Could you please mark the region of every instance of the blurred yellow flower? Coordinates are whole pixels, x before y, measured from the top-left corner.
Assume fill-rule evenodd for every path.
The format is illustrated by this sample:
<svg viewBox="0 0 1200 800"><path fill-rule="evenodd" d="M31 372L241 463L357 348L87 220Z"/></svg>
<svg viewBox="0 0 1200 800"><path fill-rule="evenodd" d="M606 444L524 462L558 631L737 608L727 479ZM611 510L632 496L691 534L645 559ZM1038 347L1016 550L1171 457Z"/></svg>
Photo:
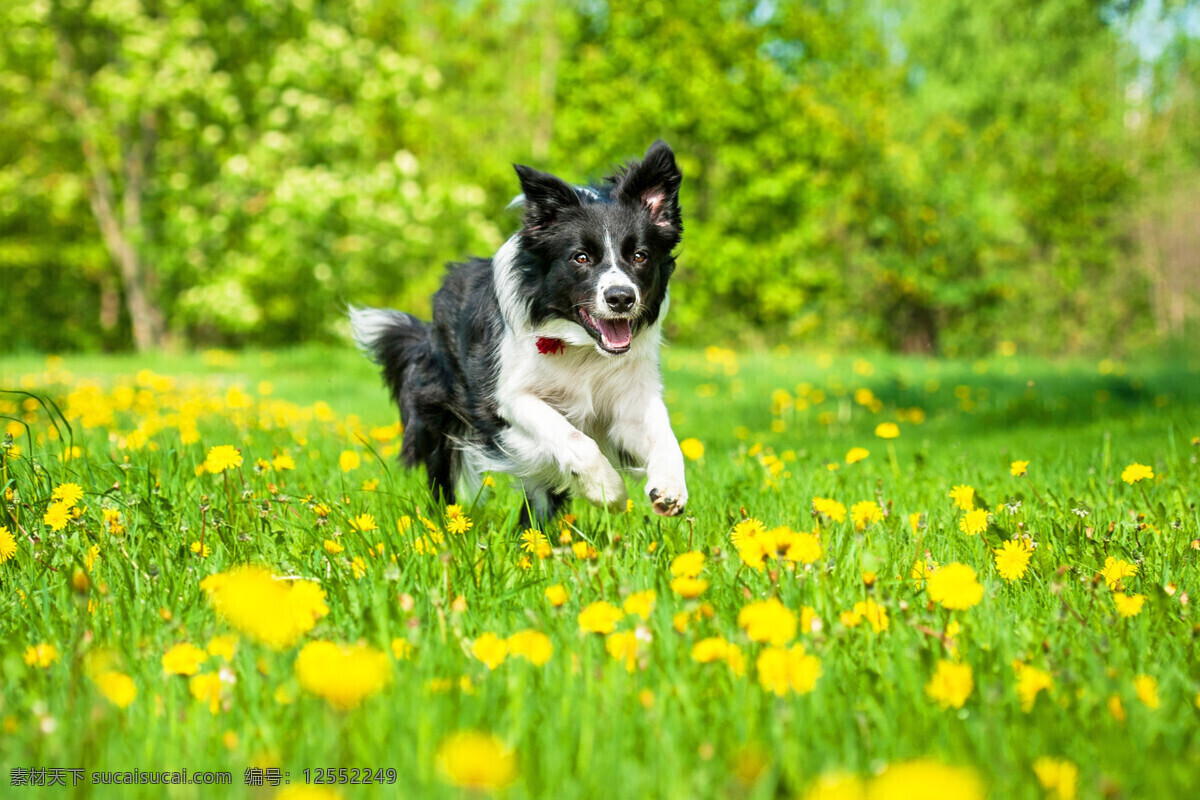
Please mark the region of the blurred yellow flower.
<svg viewBox="0 0 1200 800"><path fill-rule="evenodd" d="M1049 673L1038 668L1018 662L1013 666L1017 668L1017 693L1021 708L1026 713L1031 712L1038 696L1041 691L1050 689L1052 685L1052 678Z"/></svg>
<svg viewBox="0 0 1200 800"><path fill-rule="evenodd" d="M390 677L390 666L384 653L364 644L340 645L330 641L318 640L309 643L302 648L295 661L295 672L300 686L309 692L324 698L337 710L346 710L357 707L365 698L382 690Z"/></svg>
<svg viewBox="0 0 1200 800"><path fill-rule="evenodd" d="M31 645L25 650L23 658L26 665L47 668L52 664L59 660L59 650L52 644L44 643L40 643L35 645Z"/></svg>
<svg viewBox="0 0 1200 800"><path fill-rule="evenodd" d="M860 447L852 447L847 453L845 457L846 464L854 464L867 458L870 454L867 449Z"/></svg>
<svg viewBox="0 0 1200 800"><path fill-rule="evenodd" d="M954 767L929 759L919 759L887 766L885 770L871 781L867 795L870 800L906 800L910 798L930 798L962 800L984 800L987 793L984 784L975 771L968 767Z"/></svg>
<svg viewBox="0 0 1200 800"><path fill-rule="evenodd" d="M196 700L208 704L210 713L215 714L219 713L221 701L222 683L220 675L216 673L195 674L189 681L189 691Z"/></svg>
<svg viewBox="0 0 1200 800"><path fill-rule="evenodd" d="M339 456L339 467L342 472L349 472L358 468L361 464L361 456L357 451L349 450L343 450Z"/></svg>
<svg viewBox="0 0 1200 800"><path fill-rule="evenodd" d="M790 648L775 646L765 648L759 655L756 662L759 683L764 688L781 697L791 692L798 694L805 694L812 691L822 673L820 658L806 653L803 645L796 645Z"/></svg>
<svg viewBox="0 0 1200 800"><path fill-rule="evenodd" d="M1029 461L1025 460L1020 460L1016 461L1013 461L1010 466L1010 474L1013 476L1018 477L1026 475L1028 467Z"/></svg>
<svg viewBox="0 0 1200 800"><path fill-rule="evenodd" d="M694 578L698 576L702 570L706 559L704 553L697 551L691 551L680 555L674 558L670 566L671 574L675 577L683 577Z"/></svg>
<svg viewBox="0 0 1200 800"><path fill-rule="evenodd" d="M544 593L547 599L553 606L558 607L566 603L568 599L568 593L565 587L560 584L556 584L545 589Z"/></svg>
<svg viewBox="0 0 1200 800"><path fill-rule="evenodd" d="M1068 760L1042 756L1035 760L1032 766L1039 782L1051 800L1073 800L1076 795L1076 788L1078 776L1078 767L1072 762Z"/></svg>
<svg viewBox="0 0 1200 800"><path fill-rule="evenodd" d="M15 538L8 528L4 526L0 526L0 564L7 562L17 552L17 543Z"/></svg>
<svg viewBox="0 0 1200 800"><path fill-rule="evenodd" d="M786 607L776 597L767 600L748 604L740 610L737 619L738 626L746 630L748 637L754 642L763 642L778 646L784 645L795 637L797 628L796 614Z"/></svg>
<svg viewBox="0 0 1200 800"><path fill-rule="evenodd" d="M365 513L356 516L349 520L349 524L352 529L362 532L367 532L377 530L378 526L373 514Z"/></svg>
<svg viewBox="0 0 1200 800"><path fill-rule="evenodd" d="M454 734L443 740L439 746L436 757L439 770L444 780L454 786L473 790L492 791L504 788L517 780L516 756L496 737L487 733L468 731Z"/></svg>
<svg viewBox="0 0 1200 800"><path fill-rule="evenodd" d="M686 599L691 599L699 596L705 592L710 584L706 579L682 576L674 579L670 582L670 587L673 592Z"/></svg>
<svg viewBox="0 0 1200 800"><path fill-rule="evenodd" d="M653 589L634 593L627 597L622 606L624 613L628 615L635 615L647 621L654 607L657 595Z"/></svg>
<svg viewBox="0 0 1200 800"><path fill-rule="evenodd" d="M1141 612L1145 601L1145 596L1140 594L1128 595L1122 592L1113 592L1113 600L1119 615L1124 618L1136 616Z"/></svg>
<svg viewBox="0 0 1200 800"><path fill-rule="evenodd" d="M489 670L493 670L505 661L508 653L508 646L507 641L498 637L493 633L487 632L477 637L472 645L472 655L486 665Z"/></svg>
<svg viewBox="0 0 1200 800"><path fill-rule="evenodd" d="M137 693L136 685L131 677L118 671L108 670L100 673L92 677L92 681L109 702L120 708L126 708L136 699Z"/></svg>
<svg viewBox="0 0 1200 800"><path fill-rule="evenodd" d="M940 569L928 578L926 590L930 599L948 609L966 609L978 603L983 597L983 588L976 580L976 572L970 567L960 563L951 563Z"/></svg>
<svg viewBox="0 0 1200 800"><path fill-rule="evenodd" d="M1139 482L1145 479L1151 479L1155 477L1151 467L1138 463L1134 463L1126 467L1122 472L1121 477L1124 482L1131 484Z"/></svg>
<svg viewBox="0 0 1200 800"><path fill-rule="evenodd" d="M50 504L43 516L43 522L51 528L55 532L63 530L72 517L70 507L60 501Z"/></svg>
<svg viewBox="0 0 1200 800"><path fill-rule="evenodd" d="M554 651L553 645L547 634L534 630L525 630L513 633L507 639L508 655L513 658L518 657L525 658L536 666L542 666L548 662Z"/></svg>
<svg viewBox="0 0 1200 800"><path fill-rule="evenodd" d="M635 631L612 633L606 637L605 644L606 650L612 658L618 661L623 661L627 671L632 673L636 670L638 647L638 639Z"/></svg>
<svg viewBox="0 0 1200 800"><path fill-rule="evenodd" d="M313 581L276 578L271 572L256 566L243 566L227 572L208 576L200 584L218 615L240 632L275 649L288 648L315 626L316 621L329 613L324 591Z"/></svg>
<svg viewBox="0 0 1200 800"><path fill-rule="evenodd" d="M833 499L816 497L812 501L813 508L818 514L826 516L835 522L844 522L846 518L846 507L841 503Z"/></svg>
<svg viewBox="0 0 1200 800"><path fill-rule="evenodd" d="M1136 695L1139 701L1152 710L1159 708L1160 704L1158 693L1158 684L1156 679L1150 675L1140 674L1134 677L1133 683Z"/></svg>
<svg viewBox="0 0 1200 800"><path fill-rule="evenodd" d="M578 622L581 629L586 632L608 634L613 632L616 622L623 618L624 614L621 610L606 601L598 601L590 604L583 609L578 616Z"/></svg>
<svg viewBox="0 0 1200 800"><path fill-rule="evenodd" d="M935 672L925 687L925 693L943 709L962 707L974 689L973 674L970 665L941 659L937 664Z"/></svg>
<svg viewBox="0 0 1200 800"><path fill-rule="evenodd" d="M199 665L208 659L208 654L202 649L190 643L185 642L171 646L163 656L161 660L163 669L166 674L195 675L199 670Z"/></svg>
<svg viewBox="0 0 1200 800"><path fill-rule="evenodd" d="M83 497L84 493L82 489L78 484L72 483L65 483L58 486L52 491L51 498L62 503L69 508L74 507Z"/></svg>
<svg viewBox="0 0 1200 800"><path fill-rule="evenodd" d="M693 461L698 460L704 456L705 449L703 444L698 439L692 438L687 438L680 442L680 447L683 454L687 459Z"/></svg>
<svg viewBox="0 0 1200 800"><path fill-rule="evenodd" d="M889 422L885 422L878 425L875 430L875 435L880 438L887 439L892 439L897 438L900 434L900 429L895 423Z"/></svg>

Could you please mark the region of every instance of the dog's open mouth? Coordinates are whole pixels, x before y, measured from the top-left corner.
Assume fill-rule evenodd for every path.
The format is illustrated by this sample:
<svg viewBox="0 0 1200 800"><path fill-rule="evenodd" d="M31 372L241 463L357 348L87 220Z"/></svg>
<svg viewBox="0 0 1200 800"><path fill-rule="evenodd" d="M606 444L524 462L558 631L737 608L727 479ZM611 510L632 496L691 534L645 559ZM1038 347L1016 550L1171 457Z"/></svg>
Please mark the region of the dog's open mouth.
<svg viewBox="0 0 1200 800"><path fill-rule="evenodd" d="M597 338L600 345L605 351L615 354L625 353L630 347L632 340L632 333L631 320L627 318L595 318L584 309L580 308L579 313L581 321L585 328Z"/></svg>

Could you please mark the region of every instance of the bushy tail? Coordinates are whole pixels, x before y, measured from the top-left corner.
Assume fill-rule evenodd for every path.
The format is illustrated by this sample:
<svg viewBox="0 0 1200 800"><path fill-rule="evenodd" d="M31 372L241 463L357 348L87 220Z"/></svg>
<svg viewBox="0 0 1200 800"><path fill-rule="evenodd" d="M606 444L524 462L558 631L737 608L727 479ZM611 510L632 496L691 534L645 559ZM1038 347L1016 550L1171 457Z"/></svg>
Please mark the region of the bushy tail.
<svg viewBox="0 0 1200 800"><path fill-rule="evenodd" d="M360 308L350 306L349 314L356 344L370 359L381 366L384 379L403 411L403 390L407 368L427 356L429 349L427 326L411 314L388 309Z"/></svg>

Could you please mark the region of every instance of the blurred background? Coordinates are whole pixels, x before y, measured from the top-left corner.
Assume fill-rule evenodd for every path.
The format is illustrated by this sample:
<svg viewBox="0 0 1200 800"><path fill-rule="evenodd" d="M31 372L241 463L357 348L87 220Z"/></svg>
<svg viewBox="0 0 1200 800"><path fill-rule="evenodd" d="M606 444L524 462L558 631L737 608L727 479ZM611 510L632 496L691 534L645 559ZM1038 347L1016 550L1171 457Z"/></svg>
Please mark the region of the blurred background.
<svg viewBox="0 0 1200 800"><path fill-rule="evenodd" d="M840 0L721 2L258 0L0 0L0 352L137 350L219 346L276 347L343 336L344 303L389 305L426 315L447 260L491 253L520 223L505 207L518 189L511 164L527 163L578 182L599 177L661 136L673 144L684 171L685 230L668 335L684 344L788 344L966 356L1002 351L1121 355L1187 345L1200 313L1200 2L1048 0Z"/></svg>

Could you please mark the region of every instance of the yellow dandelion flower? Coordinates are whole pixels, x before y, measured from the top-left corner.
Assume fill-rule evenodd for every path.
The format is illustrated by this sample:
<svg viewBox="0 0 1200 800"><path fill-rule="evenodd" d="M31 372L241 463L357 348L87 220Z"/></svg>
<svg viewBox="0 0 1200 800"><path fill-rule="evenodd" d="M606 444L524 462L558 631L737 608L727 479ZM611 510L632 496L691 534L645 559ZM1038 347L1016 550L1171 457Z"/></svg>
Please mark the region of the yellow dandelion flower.
<svg viewBox="0 0 1200 800"><path fill-rule="evenodd" d="M673 592L686 599L692 599L698 597L706 591L710 584L707 580L700 578L695 578L683 576L673 579L670 583L670 587Z"/></svg>
<svg viewBox="0 0 1200 800"><path fill-rule="evenodd" d="M869 798L885 798L889 800L914 797L929 798L953 798L957 800L984 800L987 794L984 783L972 768L949 766L930 759L918 759L887 766L884 772L871 781L867 794Z"/></svg>
<svg viewBox="0 0 1200 800"><path fill-rule="evenodd" d="M173 646L163 655L161 661L164 672L169 675L175 674L180 675L195 675L199 670L199 665L208 659L208 654L202 649L190 643L184 642Z"/></svg>
<svg viewBox="0 0 1200 800"><path fill-rule="evenodd" d="M508 653L508 646L506 640L500 638L492 633L488 632L479 636L472 645L472 655L486 665L489 670L493 670L505 661Z"/></svg>
<svg viewBox="0 0 1200 800"><path fill-rule="evenodd" d="M959 509L966 511L974 510L975 488L965 485L956 485L952 489L949 495Z"/></svg>
<svg viewBox="0 0 1200 800"><path fill-rule="evenodd" d="M1010 474L1015 477L1020 477L1026 475L1029 463L1027 460L1018 460L1012 462L1010 466Z"/></svg>
<svg viewBox="0 0 1200 800"><path fill-rule="evenodd" d="M1104 578L1106 585L1110 590L1115 589L1124 578L1138 575L1138 566L1129 562L1109 556L1106 560L1101 574Z"/></svg>
<svg viewBox="0 0 1200 800"><path fill-rule="evenodd" d="M671 574L676 577L696 578L702 570L706 559L704 553L697 551L692 551L680 555L674 558L670 566Z"/></svg>
<svg viewBox="0 0 1200 800"><path fill-rule="evenodd" d="M43 517L43 522L51 528L55 532L63 530L72 518L71 508L60 501L49 505Z"/></svg>
<svg viewBox="0 0 1200 800"><path fill-rule="evenodd" d="M323 548L329 555L336 555L344 551L345 547L334 539L325 539L323 543Z"/></svg>
<svg viewBox="0 0 1200 800"><path fill-rule="evenodd" d="M558 607L564 605L567 601L569 596L565 587L559 583L546 588L544 592L547 599L553 606Z"/></svg>
<svg viewBox="0 0 1200 800"><path fill-rule="evenodd" d="M120 672L110 670L101 672L92 677L92 681L109 702L122 709L128 707L136 699L137 689L136 685L130 676Z"/></svg>
<svg viewBox="0 0 1200 800"><path fill-rule="evenodd" d="M271 465L275 471L295 470L296 465L294 459L289 455L285 453L275 456L272 460Z"/></svg>
<svg viewBox="0 0 1200 800"><path fill-rule="evenodd" d="M1121 477L1124 482L1131 484L1139 482L1145 479L1154 479L1154 474L1152 468L1148 466L1137 463L1133 463L1126 467L1122 472Z"/></svg>
<svg viewBox="0 0 1200 800"><path fill-rule="evenodd" d="M983 598L983 588L976 580L976 572L970 567L960 563L952 563L935 572L928 580L926 589L930 599L948 609L967 609L977 604Z"/></svg>
<svg viewBox="0 0 1200 800"><path fill-rule="evenodd" d="M986 509L977 509L966 512L959 521L959 530L970 536L974 536L986 531L990 515Z"/></svg>
<svg viewBox="0 0 1200 800"><path fill-rule="evenodd" d="M1121 592L1113 592L1113 600L1119 615L1124 618L1136 616L1141 612L1146 598L1142 594L1127 595Z"/></svg>
<svg viewBox="0 0 1200 800"><path fill-rule="evenodd" d="M442 741L438 748L436 759L440 773L444 781L454 786L473 790L490 791L501 789L513 783L517 778L516 759L512 751L492 734L469 731L453 734Z"/></svg>
<svg viewBox="0 0 1200 800"><path fill-rule="evenodd" d="M379 529L373 514L365 513L354 517L348 522L351 528L364 533Z"/></svg>
<svg viewBox="0 0 1200 800"><path fill-rule="evenodd" d="M0 526L0 564L5 563L14 556L17 550L17 543L15 537L6 526Z"/></svg>
<svg viewBox="0 0 1200 800"><path fill-rule="evenodd" d="M583 609L578 616L578 623L582 631L603 634L612 633L615 628L616 622L623 618L624 614L621 610L606 601L598 601L590 604Z"/></svg>
<svg viewBox="0 0 1200 800"><path fill-rule="evenodd" d="M640 592L636 592L627 597L622 606L624 613L628 615L635 615L647 621L654 607L657 595L653 589Z"/></svg>
<svg viewBox="0 0 1200 800"><path fill-rule="evenodd" d="M58 501L64 504L69 508L74 507L83 497L84 493L82 489L78 484L72 483L65 483L56 487L52 492L51 496L53 500Z"/></svg>
<svg viewBox="0 0 1200 800"><path fill-rule="evenodd" d="M1158 694L1158 684L1156 679L1150 675L1140 674L1134 677L1133 683L1136 695L1139 701L1152 710L1160 708L1160 702Z"/></svg>
<svg viewBox="0 0 1200 800"><path fill-rule="evenodd" d="M357 451L351 450L343 450L339 456L339 467L342 472L347 473L359 468L361 464L361 456Z"/></svg>
<svg viewBox="0 0 1200 800"><path fill-rule="evenodd" d="M228 469L240 467L243 462L243 457L237 448L231 445L219 445L210 449L203 464L205 471L212 473L219 473Z"/></svg>
<svg viewBox="0 0 1200 800"><path fill-rule="evenodd" d="M1076 789L1078 777L1078 767L1072 762L1068 760L1042 756L1035 760L1032 766L1039 783L1048 792L1047 797L1051 800L1073 800L1076 795Z"/></svg>
<svg viewBox="0 0 1200 800"><path fill-rule="evenodd" d="M623 661L626 670L631 673L636 670L638 650L638 638L634 631L613 633L607 636L605 642L605 649L614 660Z"/></svg>
<svg viewBox="0 0 1200 800"><path fill-rule="evenodd" d="M852 614L868 621L874 633L880 633L887 630L889 626L889 620L886 608L870 599L863 601L856 602L852 610Z"/></svg>
<svg viewBox="0 0 1200 800"><path fill-rule="evenodd" d="M705 450L704 446L698 439L692 438L687 438L680 442L680 447L683 454L688 460L695 461L701 459L704 455Z"/></svg>
<svg viewBox="0 0 1200 800"><path fill-rule="evenodd" d="M811 564L820 559L823 553L819 538L811 532L799 532L792 538L784 557L789 561L805 564Z"/></svg>
<svg viewBox="0 0 1200 800"><path fill-rule="evenodd" d="M998 573L1007 581L1016 581L1023 577L1028 567L1032 552L1025 542L1021 540L1006 540L1000 547L994 550L995 565Z"/></svg>
<svg viewBox="0 0 1200 800"><path fill-rule="evenodd" d="M1017 678L1017 694L1023 712L1027 713L1031 712L1039 693L1044 690L1049 690L1052 686L1052 678L1049 673L1035 667L1018 663L1019 667Z"/></svg>
<svg viewBox="0 0 1200 800"><path fill-rule="evenodd" d="M448 519L446 523L446 531L452 534L464 534L473 527L473 523L471 519L463 514L455 517Z"/></svg>
<svg viewBox="0 0 1200 800"><path fill-rule="evenodd" d="M190 551L202 558L208 558L212 553L212 547L206 543L202 544L199 540L195 540L189 544Z"/></svg>
<svg viewBox="0 0 1200 800"><path fill-rule="evenodd" d="M200 586L206 593L217 614L237 630L253 639L276 649L288 648L315 626L317 620L329 613L324 591L314 581L277 579L271 572L255 566L243 566L226 573L213 574L201 581Z"/></svg>
<svg viewBox="0 0 1200 800"><path fill-rule="evenodd" d="M847 453L845 458L846 464L852 464L857 463L867 458L870 454L867 449L860 447L852 447Z"/></svg>
<svg viewBox="0 0 1200 800"><path fill-rule="evenodd" d="M878 425L875 429L875 435L880 438L885 439L892 439L897 438L900 434L900 429L895 423L889 422L885 422Z"/></svg>
<svg viewBox="0 0 1200 800"><path fill-rule="evenodd" d="M189 681L189 690L191 694L197 701L208 704L210 713L215 715L220 711L222 688L222 681L220 675L216 673L195 674Z"/></svg>
<svg viewBox="0 0 1200 800"><path fill-rule="evenodd" d="M974 689L973 673L969 664L962 664L942 659L938 661L935 672L925 687L925 693L943 709L954 708L961 709Z"/></svg>
<svg viewBox="0 0 1200 800"><path fill-rule="evenodd" d="M507 639L508 655L513 658L521 657L540 667L547 663L553 654L554 650L553 644L547 635L539 631L531 630L526 630L513 633Z"/></svg>
<svg viewBox="0 0 1200 800"><path fill-rule="evenodd" d="M23 658L26 665L47 668L55 662L59 660L59 651L55 645L46 643L40 643L35 645L30 645L24 652Z"/></svg>
<svg viewBox="0 0 1200 800"><path fill-rule="evenodd" d="M814 511L819 515L823 515L835 522L844 522L846 518L846 507L841 503L832 499L815 497L812 501Z"/></svg>
<svg viewBox="0 0 1200 800"><path fill-rule="evenodd" d="M219 656L227 662L232 662L234 657L238 640L236 636L227 634L212 637L206 645L206 652L211 656Z"/></svg>
<svg viewBox="0 0 1200 800"><path fill-rule="evenodd" d="M411 660L415 651L415 647L412 643L405 639L397 637L392 639L390 645L393 656L397 661Z"/></svg>
<svg viewBox="0 0 1200 800"><path fill-rule="evenodd" d="M861 501L853 505L850 512L850 516L855 526L856 530L863 530L871 524L885 519L883 511L875 501Z"/></svg>
<svg viewBox="0 0 1200 800"><path fill-rule="evenodd" d="M796 645L790 648L775 646L765 648L759 655L756 662L759 683L764 688L781 697L791 692L798 694L805 694L813 690L822 672L820 659L814 655L807 654L803 645Z"/></svg>
<svg viewBox="0 0 1200 800"><path fill-rule="evenodd" d="M1107 707L1110 714L1117 722L1124 723L1126 720L1126 713L1120 695L1114 694L1107 699Z"/></svg>
<svg viewBox="0 0 1200 800"><path fill-rule="evenodd" d="M339 711L357 707L365 698L382 690L390 677L391 668L384 653L365 644L341 645L330 641L318 640L306 644L297 656L294 667L296 676L301 687L307 691L323 698Z"/></svg>
<svg viewBox="0 0 1200 800"><path fill-rule="evenodd" d="M916 512L909 514L907 519L914 536L919 535L921 528L924 527L925 521L925 515L921 512Z"/></svg>
<svg viewBox="0 0 1200 800"><path fill-rule="evenodd" d="M746 630L748 637L754 642L763 642L778 646L784 645L795 637L797 629L797 619L795 613L788 609L776 597L765 601L755 602L743 607L739 612L737 620L738 626Z"/></svg>

